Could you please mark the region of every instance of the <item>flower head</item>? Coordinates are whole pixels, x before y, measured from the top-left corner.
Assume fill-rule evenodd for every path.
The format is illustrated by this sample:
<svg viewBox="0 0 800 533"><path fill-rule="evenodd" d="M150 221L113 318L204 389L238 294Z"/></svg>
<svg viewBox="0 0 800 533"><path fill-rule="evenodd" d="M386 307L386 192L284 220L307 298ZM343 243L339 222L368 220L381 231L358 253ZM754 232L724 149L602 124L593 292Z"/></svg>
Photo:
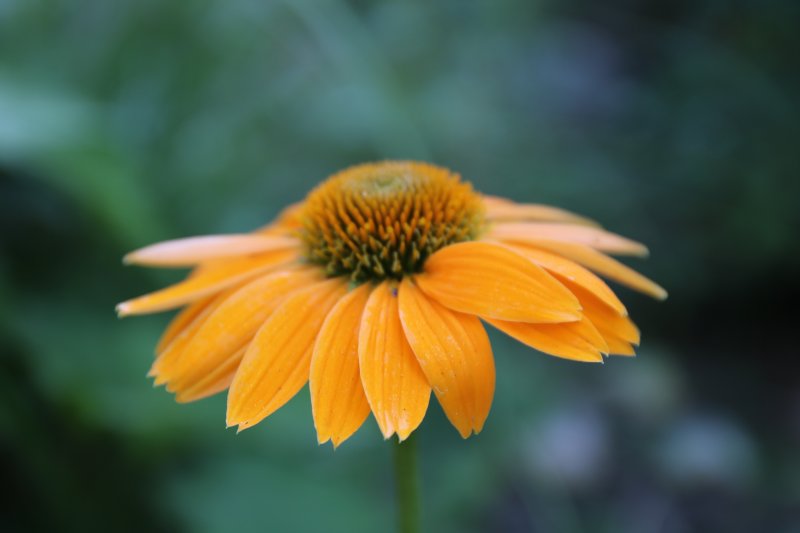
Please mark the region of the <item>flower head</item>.
<svg viewBox="0 0 800 533"><path fill-rule="evenodd" d="M228 389L227 424L245 430L280 408L309 382L314 420L319 440L337 445L353 434L372 413L386 439L396 433L402 441L422 423L432 389L450 421L463 437L481 431L489 411L495 387L494 359L483 321L541 352L574 360L601 362L604 355L633 355L640 335L620 300L597 274L662 300L665 290L607 254L647 255L645 246L603 230L591 221L559 209L482 195L447 169L416 162L387 162L355 166L332 176L313 190L303 202L290 207L273 223L250 234L196 237L155 244L126 255L127 264L194 268L184 281L117 306L121 316L185 307L172 321L156 348L157 357L149 374L183 401L193 401Z"/></svg>

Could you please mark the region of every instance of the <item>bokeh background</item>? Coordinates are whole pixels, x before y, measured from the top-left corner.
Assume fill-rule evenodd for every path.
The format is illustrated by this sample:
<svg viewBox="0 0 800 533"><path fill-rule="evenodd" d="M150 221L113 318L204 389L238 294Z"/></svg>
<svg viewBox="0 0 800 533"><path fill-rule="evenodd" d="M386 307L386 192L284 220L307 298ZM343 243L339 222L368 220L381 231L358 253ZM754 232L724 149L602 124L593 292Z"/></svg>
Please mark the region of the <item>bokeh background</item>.
<svg viewBox="0 0 800 533"><path fill-rule="evenodd" d="M497 398L483 434L463 442L434 403L420 431L425 530L448 532L800 532L800 373L796 371L800 252L800 134L799 3L795 1L465 0L390 2L327 0L165 2L156 0L0 0L0 480L0 528L4 531L298 531L375 532L394 528L391 450L371 420L339 450L316 444L306 389L268 421L240 435L224 428L225 395L183 406L145 378L165 315L119 321L113 304L178 279L181 273L121 267L124 252L155 241L197 234L246 231L260 226L330 173L357 162L390 158L428 160L457 170L483 192L566 207L595 218L608 228L650 244L652 258L634 265L670 290L663 304L620 289L644 336L638 358L587 365L546 357L493 333L498 372Z"/></svg>

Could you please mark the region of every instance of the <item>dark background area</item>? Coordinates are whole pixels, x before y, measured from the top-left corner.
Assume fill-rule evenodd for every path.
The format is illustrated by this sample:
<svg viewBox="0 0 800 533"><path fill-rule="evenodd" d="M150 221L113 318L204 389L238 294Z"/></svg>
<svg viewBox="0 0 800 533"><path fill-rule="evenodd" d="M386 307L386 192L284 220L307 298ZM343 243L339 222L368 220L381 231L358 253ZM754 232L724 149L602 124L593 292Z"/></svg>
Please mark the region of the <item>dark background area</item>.
<svg viewBox="0 0 800 533"><path fill-rule="evenodd" d="M668 288L671 297L661 304L620 288L620 293L644 334L638 357L589 366L544 356L493 333L498 378L496 399L483 434L463 442L434 403L418 433L422 453L423 523L428 531L705 532L800 532L800 376L792 363L798 353L800 141L800 3L793 1L528 1L348 2L328 0L198 2L0 0L0 474L6 494L0 501L2 531L381 531L394 526L390 448L372 420L336 451L316 443L306 389L269 420L240 435L224 428L225 395L183 406L144 377L166 315L117 320L114 304L176 280L180 273L122 268L123 253L151 242L188 235L248 231L263 224L334 171L358 162L392 158L427 160L457 170L481 192L555 205L596 218L611 230L649 244L652 258L630 263Z"/></svg>

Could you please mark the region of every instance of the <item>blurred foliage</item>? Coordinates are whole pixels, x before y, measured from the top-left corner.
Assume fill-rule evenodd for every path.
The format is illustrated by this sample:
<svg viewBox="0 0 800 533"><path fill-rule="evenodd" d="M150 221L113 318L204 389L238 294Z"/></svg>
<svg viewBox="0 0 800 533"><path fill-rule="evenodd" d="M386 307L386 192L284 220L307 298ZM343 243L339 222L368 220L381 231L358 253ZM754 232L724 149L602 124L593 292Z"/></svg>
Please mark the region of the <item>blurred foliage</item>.
<svg viewBox="0 0 800 533"><path fill-rule="evenodd" d="M800 520L800 377L782 362L796 355L800 212L798 179L800 6L796 1L497 1L381 2L233 0L226 2L0 0L0 472L8 490L0 511L2 531L380 531L394 524L389 449L371 420L336 452L316 444L306 391L263 424L238 436L224 429L224 396L182 406L144 379L164 316L117 321L113 304L176 279L176 273L122 269L124 251L158 240L186 235L249 230L262 224L329 174L353 163L386 158L424 159L456 169L484 192L567 207L650 245L653 257L635 266L667 286L672 296L662 305L622 291L645 335L639 358L589 366L544 357L494 334L499 390L484 434L463 442L435 406L421 428L425 527L437 531L799 531Z"/></svg>

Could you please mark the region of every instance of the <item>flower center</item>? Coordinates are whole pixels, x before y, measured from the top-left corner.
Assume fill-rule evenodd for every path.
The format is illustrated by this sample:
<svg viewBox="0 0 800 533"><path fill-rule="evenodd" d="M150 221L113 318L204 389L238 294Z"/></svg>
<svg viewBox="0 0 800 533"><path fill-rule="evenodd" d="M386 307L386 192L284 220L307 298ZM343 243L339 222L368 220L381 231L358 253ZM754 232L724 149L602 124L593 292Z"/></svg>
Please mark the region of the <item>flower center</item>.
<svg viewBox="0 0 800 533"><path fill-rule="evenodd" d="M353 281L380 280L388 278L400 279L404 275L420 272L425 261L432 253L450 244L475 239L484 228L484 212L481 198L468 183L461 182L459 176L443 168L417 162L383 162L352 167L331 176L307 196L302 215L303 228L301 234L307 259L311 262L325 266L328 276L349 275Z"/></svg>

